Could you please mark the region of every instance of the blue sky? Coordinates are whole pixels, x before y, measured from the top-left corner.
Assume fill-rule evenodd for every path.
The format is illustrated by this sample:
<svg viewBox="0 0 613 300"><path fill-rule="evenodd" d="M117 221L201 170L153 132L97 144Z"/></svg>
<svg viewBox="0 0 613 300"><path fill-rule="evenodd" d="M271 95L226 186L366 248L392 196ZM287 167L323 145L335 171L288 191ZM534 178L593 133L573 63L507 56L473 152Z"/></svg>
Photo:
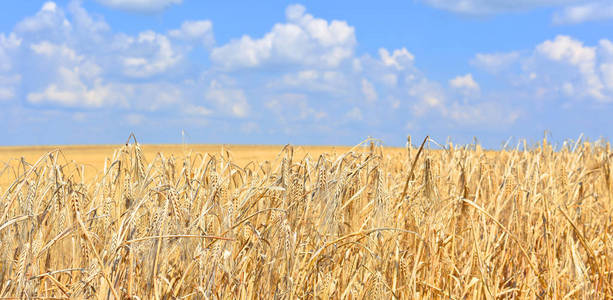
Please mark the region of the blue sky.
<svg viewBox="0 0 613 300"><path fill-rule="evenodd" d="M370 136L382 139L386 145L404 145L408 133L420 140L427 133L440 142L471 143L474 136L487 147L497 148L510 137L535 142L548 130L554 142L577 138L583 132L589 139L610 138L613 132L613 3L605 0L477 0L331 1L289 2L285 1L241 2L178 0L77 0L73 1L13 1L0 11L0 107L0 143L5 145L122 143L132 131L144 143L179 143L184 139L191 143L296 144L355 144Z"/></svg>

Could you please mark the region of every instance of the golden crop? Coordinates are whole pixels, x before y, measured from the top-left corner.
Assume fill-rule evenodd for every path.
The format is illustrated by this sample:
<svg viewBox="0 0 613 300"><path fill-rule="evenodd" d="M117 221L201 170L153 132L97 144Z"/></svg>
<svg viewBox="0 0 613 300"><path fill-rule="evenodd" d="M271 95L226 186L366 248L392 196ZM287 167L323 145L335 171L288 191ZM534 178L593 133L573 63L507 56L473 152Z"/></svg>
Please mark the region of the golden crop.
<svg viewBox="0 0 613 300"><path fill-rule="evenodd" d="M60 151L53 151L34 161L6 165L1 176L12 178L0 191L0 297L32 298L201 299L211 298L348 299L434 298L469 299L517 298L540 299L586 298L601 299L613 297L612 179L613 156L607 143L571 143L556 152L545 142L537 147L488 152L475 145L434 150L427 146L389 151L371 142L338 154L295 155L293 147L287 146L271 161L235 162L230 151L212 154L188 153L184 156L146 155L139 143L127 144L116 151L96 176L84 176L84 166L66 160Z"/></svg>

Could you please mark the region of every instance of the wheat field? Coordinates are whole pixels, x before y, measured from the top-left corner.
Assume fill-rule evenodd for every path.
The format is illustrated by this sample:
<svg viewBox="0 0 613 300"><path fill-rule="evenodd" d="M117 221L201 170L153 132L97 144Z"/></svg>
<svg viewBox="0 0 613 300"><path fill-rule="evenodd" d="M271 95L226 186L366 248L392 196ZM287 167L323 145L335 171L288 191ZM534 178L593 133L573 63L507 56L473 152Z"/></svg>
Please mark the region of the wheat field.
<svg viewBox="0 0 613 300"><path fill-rule="evenodd" d="M541 144L487 152L478 145L456 146L449 144L443 147L426 139L413 148L385 148L373 139L352 148L310 150L292 146L239 155L230 150L178 151L172 154L153 147L132 142L108 151L108 159L93 161L69 159L61 149L3 161L0 190L0 298L175 299L420 299L604 299L613 297L612 179L613 156L608 143L571 141L555 148L544 140Z"/></svg>

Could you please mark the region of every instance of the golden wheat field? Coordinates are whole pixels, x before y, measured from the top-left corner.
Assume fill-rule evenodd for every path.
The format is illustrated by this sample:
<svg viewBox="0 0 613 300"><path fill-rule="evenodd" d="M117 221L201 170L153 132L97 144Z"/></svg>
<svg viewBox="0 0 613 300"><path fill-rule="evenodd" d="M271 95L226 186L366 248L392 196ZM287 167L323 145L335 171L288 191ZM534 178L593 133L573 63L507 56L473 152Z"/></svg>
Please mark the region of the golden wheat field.
<svg viewBox="0 0 613 300"><path fill-rule="evenodd" d="M497 299L613 299L612 180L613 154L608 143L569 142L555 149L547 142L488 153L477 145L437 147L425 140L414 148L387 148L371 140L355 147L191 146L138 145L31 148L3 148L0 191L0 298L175 299Z"/></svg>

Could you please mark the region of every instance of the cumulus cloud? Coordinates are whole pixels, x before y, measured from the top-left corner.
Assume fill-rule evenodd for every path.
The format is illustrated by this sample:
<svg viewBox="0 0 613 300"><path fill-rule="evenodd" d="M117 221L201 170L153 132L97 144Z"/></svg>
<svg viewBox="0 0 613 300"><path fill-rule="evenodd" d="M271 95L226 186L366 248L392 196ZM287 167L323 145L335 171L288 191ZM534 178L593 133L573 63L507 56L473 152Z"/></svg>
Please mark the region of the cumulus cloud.
<svg viewBox="0 0 613 300"><path fill-rule="evenodd" d="M65 45L56 45L48 41L43 41L38 43L34 43L30 45L30 49L39 55L45 56L49 58L59 58L64 59L71 62L77 62L83 60L83 57L77 55L75 51Z"/></svg>
<svg viewBox="0 0 613 300"><path fill-rule="evenodd" d="M129 76L134 77L147 77L165 72L177 64L182 59L182 55L175 50L169 39L164 35L150 31L146 31L139 34L136 39L128 39L128 46L132 51L127 51L122 58L122 64L124 68L124 73Z"/></svg>
<svg viewBox="0 0 613 300"><path fill-rule="evenodd" d="M81 80L81 75L78 69L69 69L62 67L58 71L58 82L49 84L45 90L41 92L36 92L28 93L27 98L29 102L36 103L49 102L59 104L65 106L79 106L100 107L108 102L110 92L108 86L102 85L100 81L96 81L91 88Z"/></svg>
<svg viewBox="0 0 613 300"><path fill-rule="evenodd" d="M91 15L80 5L80 1L74 1L69 4L68 15L53 2L47 2L34 16L26 18L16 26L16 33L30 43L39 43L43 38L47 41L75 45L75 50L102 64L107 64L111 67L122 66L122 72L127 76L140 78L153 76L167 71L181 61L184 55L176 44L175 46L166 35L149 30L140 33L136 36L121 34L111 34L109 25L100 17L95 17ZM185 37L198 33L193 27L201 24L185 23L183 27L177 31ZM206 33L204 37L212 35L212 33Z"/></svg>
<svg viewBox="0 0 613 300"><path fill-rule="evenodd" d="M81 38L92 38L96 40L96 42L102 42L103 34L110 30L110 26L106 22L103 17L99 16L93 16L88 13L81 5L80 0L74 0L69 4L68 9L74 20L74 23L79 25L73 28L80 37Z"/></svg>
<svg viewBox="0 0 613 300"><path fill-rule="evenodd" d="M381 60L385 66L390 66L395 68L398 70L403 70L408 67L412 65L414 60L414 56L406 48L396 49L390 54L387 49L382 48L378 50Z"/></svg>
<svg viewBox="0 0 613 300"><path fill-rule="evenodd" d="M53 74L49 77L50 81L43 91L34 91L27 94L27 100L32 103L53 103L65 106L82 106L99 107L105 104L109 97L110 91L108 86L103 83L100 77L101 68L93 61L78 53L73 49L64 44L60 45L45 40L35 43L31 43L29 47L33 54L33 58L37 61L48 61L52 66L50 70Z"/></svg>
<svg viewBox="0 0 613 300"><path fill-rule="evenodd" d="M227 112L236 117L243 118L248 116L249 110L249 106L245 92L241 89L224 87L218 80L212 80L204 98L215 105L221 110Z"/></svg>
<svg viewBox="0 0 613 300"><path fill-rule="evenodd" d="M570 101L585 99L601 102L608 102L613 101L613 86L611 80L611 65L613 61L613 43L605 38L596 45L592 46L586 45L581 41L565 35L559 35L554 38L540 43L531 52L515 57L512 64L507 64L497 70L511 75L513 86L520 86L525 90L531 91L532 97L547 99L566 99ZM515 69L514 64L520 65ZM499 56L504 56L504 54L495 54Z"/></svg>
<svg viewBox="0 0 613 300"><path fill-rule="evenodd" d="M179 29L170 30L169 35L174 38L182 39L190 41L194 41L202 43L204 47L208 48L213 46L215 42L213 32L213 26L211 21L207 20L201 20L197 21L184 21Z"/></svg>
<svg viewBox="0 0 613 300"><path fill-rule="evenodd" d="M108 86L104 85L99 77L101 69L98 65L82 56L77 54L75 50L65 45L57 45L47 41L31 44L30 48L37 56L42 56L44 60L55 60L59 65L53 77L55 78L43 91L28 93L27 100L33 103L51 102L65 106L86 106L99 107L103 105L108 98L110 93Z"/></svg>
<svg viewBox="0 0 613 300"><path fill-rule="evenodd" d="M598 100L602 100L606 97L602 93L603 85L596 69L596 47L583 46L583 43L568 36L558 36L553 40L549 40L544 42L536 47L536 53L549 60L574 67L580 78L580 82L586 94Z"/></svg>
<svg viewBox="0 0 613 300"><path fill-rule="evenodd" d="M267 108L273 112L280 111L287 107L293 107L295 111L301 111L298 115L320 121L327 118L328 122L336 122L341 119L348 120L358 120L375 124L380 122L375 114L362 115L363 111L377 111L383 114L389 114L391 109L397 116L392 117L402 119L411 114L422 118L429 114L444 114L445 118L455 121L449 113L455 93L428 79L414 64L415 57L407 48L390 49L380 48L375 58L369 55L358 57L353 54L356 42L353 28L343 21L327 21L308 14L303 6L293 5L286 9L286 23L275 24L271 31L260 38L245 36L214 48L211 53L211 59L217 72L232 74L236 80L235 87L230 89L211 86L206 98L214 103L223 103L226 108L236 101L213 99L251 99L246 95L266 95L272 99L267 102ZM470 74L453 82L458 81L457 89L472 95L478 94L480 89ZM262 85L246 83L254 78L246 75L255 69L274 72L274 76L269 76ZM317 114L316 108L321 101L325 102L327 114ZM339 113L344 104L353 103L351 111ZM305 98L294 98L286 96L299 94ZM373 108L374 101L380 104ZM336 120L333 115L342 117Z"/></svg>
<svg viewBox="0 0 613 300"><path fill-rule="evenodd" d="M411 88L410 93L416 97L417 101L413 103L411 108L414 114L419 117L435 116L441 120L445 120L455 126L469 127L474 126L476 127L485 125L500 128L511 125L519 118L521 114L519 108L512 108L499 101L501 99L484 99L478 95L478 91L479 87L470 74L453 78L449 83L455 89L460 89L461 93L465 95L468 93L473 96L468 102L466 99L460 100L453 93L449 93L437 83L422 79Z"/></svg>
<svg viewBox="0 0 613 300"><path fill-rule="evenodd" d="M70 22L65 17L64 11L58 8L55 2L48 2L44 3L40 10L33 16L25 18L16 25L16 31L20 33L39 32L45 30L54 29L54 33L61 34L71 27Z"/></svg>
<svg viewBox="0 0 613 300"><path fill-rule="evenodd" d="M472 74L468 73L468 74L462 76L458 76L450 80L449 83L450 86L455 89L461 90L466 93L473 93L477 92L477 94L480 90L480 87L478 83L473 79Z"/></svg>
<svg viewBox="0 0 613 300"><path fill-rule="evenodd" d="M434 118L445 124L482 124L504 120L493 111L505 107L488 98L471 73L440 83L430 79L415 65L416 57L406 48L381 48L376 53L356 55L356 40L354 28L342 20L327 20L310 15L302 5L287 6L284 22L275 25L261 37L244 36L221 45L215 45L212 22L205 20L184 21L179 28L161 31L146 30L135 34L117 33L102 17L88 13L78 1L72 1L66 10L52 2L45 3L38 12L20 22L12 33L0 33L0 100L19 98L35 109L71 107L70 119L85 122L99 110L118 112L116 122L138 127L160 115L187 122L213 123L221 128L243 127L244 132L294 135L298 132L320 132L327 135L352 130L347 124L368 124L370 128L386 132L386 126L401 132L409 118L416 124ZM494 70L504 70L527 59L518 54L478 54L473 64ZM606 93L607 85L613 79L613 66L597 63L593 68L603 83L602 93ZM556 57L572 61L572 56L561 50L562 55L544 45L541 58L557 63ZM201 51L209 56L211 64L207 67L194 63L191 51ZM595 50L599 58L607 48L604 43ZM586 62L578 58L570 67L579 68ZM506 124L512 124L516 118L508 118ZM239 118L242 125L230 125ZM78 115L72 110L86 111Z"/></svg>
<svg viewBox="0 0 613 300"><path fill-rule="evenodd" d="M433 110L445 113L446 109L445 104L447 98L444 91L440 85L425 78L422 78L418 80L412 79L409 81L414 82L409 88L408 94L416 99L412 104L411 109L416 116L422 116L428 112Z"/></svg>
<svg viewBox="0 0 613 300"><path fill-rule="evenodd" d="M134 12L147 13L158 12L164 10L173 5L177 5L182 3L182 0L95 0L99 3L110 7L116 9Z"/></svg>
<svg viewBox="0 0 613 300"><path fill-rule="evenodd" d="M286 23L275 24L270 32L259 38L253 38L247 35L212 50L211 59L216 65L227 70L242 68L252 68L270 65L280 65L284 64L310 66L320 66L332 68L339 66L342 62L350 58L353 54L356 41L353 27L349 26L346 22L336 20L329 22L323 19L316 18L305 12L305 8L300 5L290 5L286 11Z"/></svg>
<svg viewBox="0 0 613 300"><path fill-rule="evenodd" d="M11 34L0 33L0 99L14 98L19 92L20 87L27 81L27 88L23 93L23 98L32 104L92 108L114 106L140 110L155 110L163 107L168 108L187 94L196 94L195 85L187 80L170 82L164 79L170 77L179 78L184 77L182 64L193 43L204 44L213 41L212 24L206 20L184 22L179 29L171 30L166 34L148 30L135 35L114 33L101 16L92 15L83 8L79 0L71 1L66 10L53 2L46 2L33 16L27 17L18 23Z"/></svg>

